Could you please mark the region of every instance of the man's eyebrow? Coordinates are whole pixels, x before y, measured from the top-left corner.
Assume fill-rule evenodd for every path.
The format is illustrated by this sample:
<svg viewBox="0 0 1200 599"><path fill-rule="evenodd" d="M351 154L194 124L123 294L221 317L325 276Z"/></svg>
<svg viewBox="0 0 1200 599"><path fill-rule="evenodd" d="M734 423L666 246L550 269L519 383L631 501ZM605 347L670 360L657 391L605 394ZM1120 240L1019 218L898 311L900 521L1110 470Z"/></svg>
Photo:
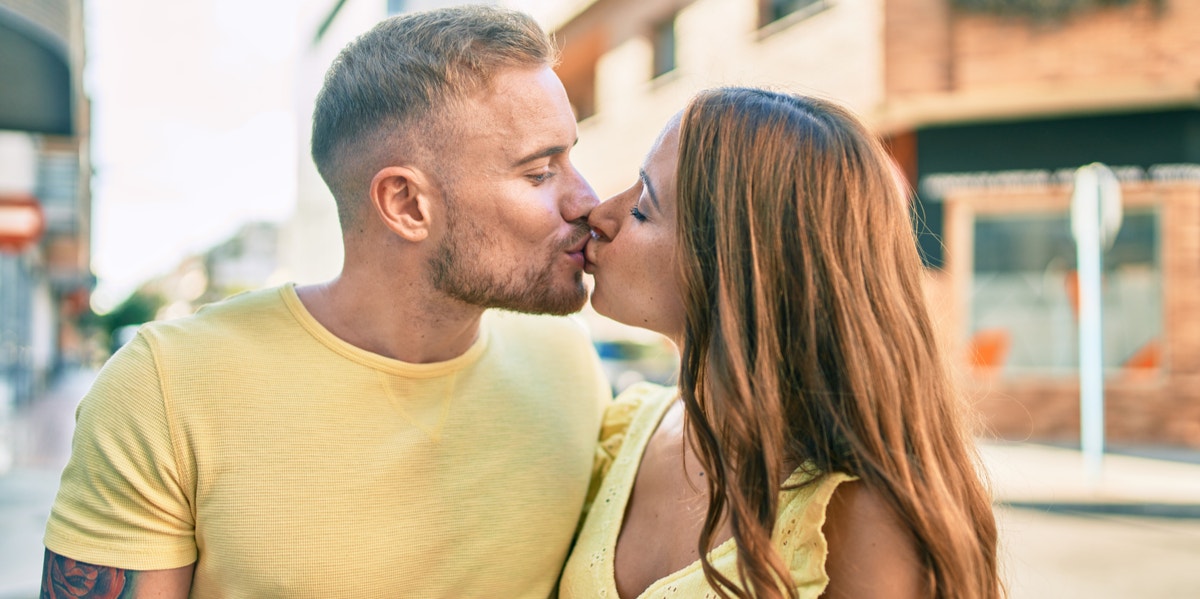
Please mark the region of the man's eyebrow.
<svg viewBox="0 0 1200 599"><path fill-rule="evenodd" d="M534 161L545 158L557 155L567 151L568 147L559 145L560 146L553 146L542 149L524 157L518 160L513 164L514 168L519 167ZM577 137L570 147L573 147L579 142Z"/></svg>
<svg viewBox="0 0 1200 599"><path fill-rule="evenodd" d="M639 169L639 176L642 181L655 208L657 210L661 212L657 195L649 178L644 169Z"/></svg>

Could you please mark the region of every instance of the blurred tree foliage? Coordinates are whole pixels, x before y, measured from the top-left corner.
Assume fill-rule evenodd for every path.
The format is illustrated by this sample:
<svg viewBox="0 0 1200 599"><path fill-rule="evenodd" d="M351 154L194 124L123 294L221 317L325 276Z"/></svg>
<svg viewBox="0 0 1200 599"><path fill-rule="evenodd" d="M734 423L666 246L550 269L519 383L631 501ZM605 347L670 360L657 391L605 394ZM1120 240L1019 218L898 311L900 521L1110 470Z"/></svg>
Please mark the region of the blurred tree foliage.
<svg viewBox="0 0 1200 599"><path fill-rule="evenodd" d="M158 294L139 289L106 315L96 315L93 323L96 327L108 340L112 340L115 332L124 327L138 325L154 320L158 312L166 303L165 299Z"/></svg>
<svg viewBox="0 0 1200 599"><path fill-rule="evenodd" d="M165 300L157 295L138 290L132 294L112 311L101 317L105 324L105 328L111 331L124 326L141 324L153 320L161 307L165 304Z"/></svg>
<svg viewBox="0 0 1200 599"><path fill-rule="evenodd" d="M1039 20L1055 20L1064 18L1070 14L1086 10L1114 6L1123 6L1146 2L1161 10L1166 0L951 0L952 4L961 9L979 12L989 12L997 14L1026 16Z"/></svg>

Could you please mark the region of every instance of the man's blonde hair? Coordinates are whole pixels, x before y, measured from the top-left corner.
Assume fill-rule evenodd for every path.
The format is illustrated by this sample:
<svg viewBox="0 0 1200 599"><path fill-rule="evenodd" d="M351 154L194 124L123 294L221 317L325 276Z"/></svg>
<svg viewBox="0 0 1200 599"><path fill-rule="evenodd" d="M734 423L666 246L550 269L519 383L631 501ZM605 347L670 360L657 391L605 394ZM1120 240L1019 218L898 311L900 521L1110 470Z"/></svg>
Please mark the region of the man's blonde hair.
<svg viewBox="0 0 1200 599"><path fill-rule="evenodd" d="M329 68L314 108L311 150L316 167L336 199L343 232L354 220L370 180L382 163L400 156L412 158L432 150L436 140L446 138L447 115L457 102L488 85L496 73L504 68L552 66L557 60L557 50L543 29L529 15L509 9L489 6L460 6L387 18L344 48Z"/></svg>

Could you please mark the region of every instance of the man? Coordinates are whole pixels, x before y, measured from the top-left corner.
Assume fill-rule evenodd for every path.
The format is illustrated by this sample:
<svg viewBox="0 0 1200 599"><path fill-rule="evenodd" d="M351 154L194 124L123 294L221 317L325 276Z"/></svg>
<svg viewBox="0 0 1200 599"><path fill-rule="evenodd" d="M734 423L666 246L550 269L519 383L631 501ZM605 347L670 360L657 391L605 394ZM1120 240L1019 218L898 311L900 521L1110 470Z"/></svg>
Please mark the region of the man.
<svg viewBox="0 0 1200 599"><path fill-rule="evenodd" d="M343 50L328 74L314 113L312 156L337 201L345 246L344 270L328 284L245 293L179 321L149 324L109 362L79 409L73 452L47 530L43 597L545 597L550 594L569 546L588 483L595 439L609 390L582 327L567 319L487 312L491 306L513 312L566 314L580 309L587 296L581 278L586 215L598 200L568 159L578 132L565 92L551 69L555 49L529 17L497 8L471 7L387 19Z"/></svg>

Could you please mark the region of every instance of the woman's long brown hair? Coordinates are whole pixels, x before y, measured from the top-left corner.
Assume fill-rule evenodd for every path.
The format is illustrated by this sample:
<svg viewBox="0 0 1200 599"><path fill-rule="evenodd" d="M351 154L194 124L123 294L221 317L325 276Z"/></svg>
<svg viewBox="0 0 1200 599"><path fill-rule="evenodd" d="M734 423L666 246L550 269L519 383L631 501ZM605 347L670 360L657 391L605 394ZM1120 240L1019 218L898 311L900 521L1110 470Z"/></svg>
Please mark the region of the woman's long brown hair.
<svg viewBox="0 0 1200 599"><path fill-rule="evenodd" d="M848 472L881 494L908 527L926 570L927 586L937 598L987 599L1001 596L996 557L997 534L989 497L978 475L975 448L927 312L921 281L921 267L903 193L880 142L848 111L825 101L754 89L730 88L706 91L693 100L682 116L678 179L678 251L687 316L679 384L688 419L688 438L707 472L710 501L699 547L705 576L722 597L795 597L791 576L771 543L780 487L792 469L803 463L818 472ZM738 550L738 582L720 574L706 558L724 517L728 517Z"/></svg>

